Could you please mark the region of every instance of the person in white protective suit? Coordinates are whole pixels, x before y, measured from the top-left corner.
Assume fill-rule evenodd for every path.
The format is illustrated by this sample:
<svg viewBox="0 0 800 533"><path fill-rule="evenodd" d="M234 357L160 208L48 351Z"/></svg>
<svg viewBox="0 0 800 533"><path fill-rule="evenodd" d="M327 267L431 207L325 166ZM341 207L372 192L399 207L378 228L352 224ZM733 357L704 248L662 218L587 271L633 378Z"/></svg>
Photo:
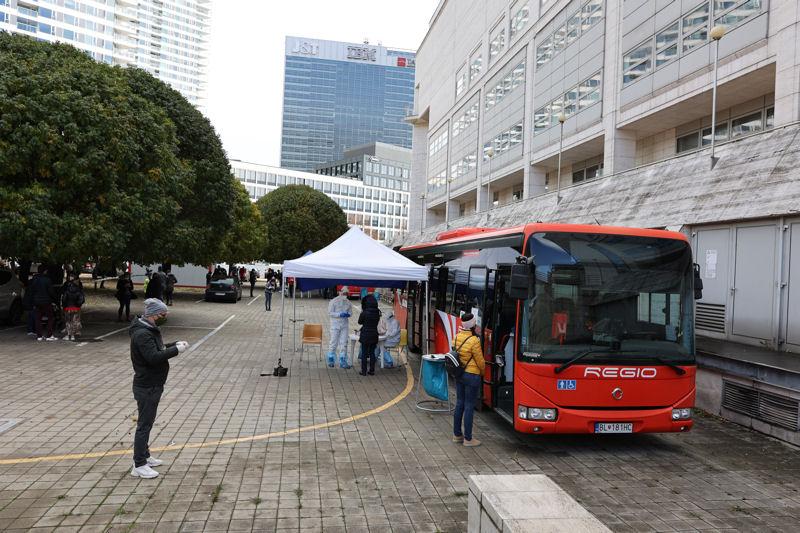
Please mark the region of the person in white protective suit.
<svg viewBox="0 0 800 533"><path fill-rule="evenodd" d="M331 323L330 332L330 339L329 350L327 354L327 362L329 367L334 367L337 350L339 357L339 366L344 369L350 368L347 353L347 348L349 329L349 318L352 313L352 306L348 298L348 288L345 286L340 289L338 296L331 300L329 304L329 314Z"/></svg>

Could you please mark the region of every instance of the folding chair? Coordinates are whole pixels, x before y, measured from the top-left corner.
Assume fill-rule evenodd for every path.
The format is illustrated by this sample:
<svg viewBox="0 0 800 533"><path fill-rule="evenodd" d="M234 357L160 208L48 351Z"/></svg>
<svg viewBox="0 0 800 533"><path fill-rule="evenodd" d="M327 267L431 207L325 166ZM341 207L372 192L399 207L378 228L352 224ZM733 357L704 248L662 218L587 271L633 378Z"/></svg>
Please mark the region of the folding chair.
<svg viewBox="0 0 800 533"><path fill-rule="evenodd" d="M304 324L302 333L301 348L301 357L304 352L304 346L307 344L315 344L319 346L319 354L322 359L322 325L318 324Z"/></svg>

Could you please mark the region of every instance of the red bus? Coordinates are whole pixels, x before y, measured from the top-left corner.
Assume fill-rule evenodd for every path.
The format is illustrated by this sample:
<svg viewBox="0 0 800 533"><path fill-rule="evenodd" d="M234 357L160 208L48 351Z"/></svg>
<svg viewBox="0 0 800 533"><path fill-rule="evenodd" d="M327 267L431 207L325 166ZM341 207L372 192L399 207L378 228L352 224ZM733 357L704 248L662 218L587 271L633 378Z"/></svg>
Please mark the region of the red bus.
<svg viewBox="0 0 800 533"><path fill-rule="evenodd" d="M465 311L478 315L478 329L487 362L482 389L482 401L524 433L610 433L677 432L691 430L695 395L694 310L695 286L702 288L686 236L671 231L580 225L535 223L503 229L474 228L439 235L436 241L402 247L399 252L418 263L431 265L430 292L431 303L429 352L447 352ZM404 297L411 348L421 349L424 292L414 285Z"/></svg>

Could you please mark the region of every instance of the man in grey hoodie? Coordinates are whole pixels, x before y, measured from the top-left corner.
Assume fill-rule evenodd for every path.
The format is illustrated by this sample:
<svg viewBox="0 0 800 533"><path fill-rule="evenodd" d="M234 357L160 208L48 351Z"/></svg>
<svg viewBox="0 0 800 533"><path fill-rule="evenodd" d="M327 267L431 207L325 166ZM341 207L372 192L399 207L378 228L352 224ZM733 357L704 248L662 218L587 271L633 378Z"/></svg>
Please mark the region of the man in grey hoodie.
<svg viewBox="0 0 800 533"><path fill-rule="evenodd" d="M131 358L135 374L132 389L138 408L138 419L134 442L134 465L130 475L143 478L154 478L159 475L152 467L160 465L164 462L149 455L149 437L156 415L157 409L169 371L169 359L188 349L188 343L181 341L165 345L162 340L161 332L158 326L165 323L169 308L159 299L149 298L144 301L144 314L132 321L129 331L131 339Z"/></svg>

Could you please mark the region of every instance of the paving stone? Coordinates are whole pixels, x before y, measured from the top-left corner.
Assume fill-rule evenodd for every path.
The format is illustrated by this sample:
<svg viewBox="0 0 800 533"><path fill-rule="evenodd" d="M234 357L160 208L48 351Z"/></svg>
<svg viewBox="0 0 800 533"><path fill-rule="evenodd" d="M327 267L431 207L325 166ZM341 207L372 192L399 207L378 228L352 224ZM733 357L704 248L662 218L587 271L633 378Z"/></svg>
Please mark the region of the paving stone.
<svg viewBox="0 0 800 533"><path fill-rule="evenodd" d="M196 342L232 315L237 315L197 349L174 359L152 435L152 448L172 444L201 444L205 446L153 453L166 461L159 478L150 481L130 477L130 454L88 459L0 465L0 530L40 531L204 531L466 531L469 475L543 473L614 531L692 531L696 530L791 531L800 519L800 458L796 449L731 423L699 413L693 431L687 434L615 436L530 436L517 434L492 412L476 413L476 433L485 445L472 451L450 443L451 418L417 411L412 394L390 409L355 422L260 440L222 444L213 441L240 438L333 421L367 411L393 399L406 385L404 369L378 370L375 376L363 378L354 371L327 368L315 353L278 352L279 312L265 313L257 302L247 307L247 296L237 305L194 303L200 297L187 293L178 296L164 331L165 339ZM41 455L125 450L130 448L136 408L130 390L131 373L127 335L123 331L91 344L31 342L22 330L0 330L0 369L15 377L0 388L0 415L24 421L0 436L0 459ZM103 294L90 294L84 316L86 337L100 336L118 329L111 290ZM327 326L326 301L302 298L297 301L298 319ZM260 372L274 367L279 355L290 370L287 378L260 377ZM216 487L222 484L216 503L212 500ZM418 358L410 358L415 377ZM291 329L284 338L291 344Z"/></svg>

